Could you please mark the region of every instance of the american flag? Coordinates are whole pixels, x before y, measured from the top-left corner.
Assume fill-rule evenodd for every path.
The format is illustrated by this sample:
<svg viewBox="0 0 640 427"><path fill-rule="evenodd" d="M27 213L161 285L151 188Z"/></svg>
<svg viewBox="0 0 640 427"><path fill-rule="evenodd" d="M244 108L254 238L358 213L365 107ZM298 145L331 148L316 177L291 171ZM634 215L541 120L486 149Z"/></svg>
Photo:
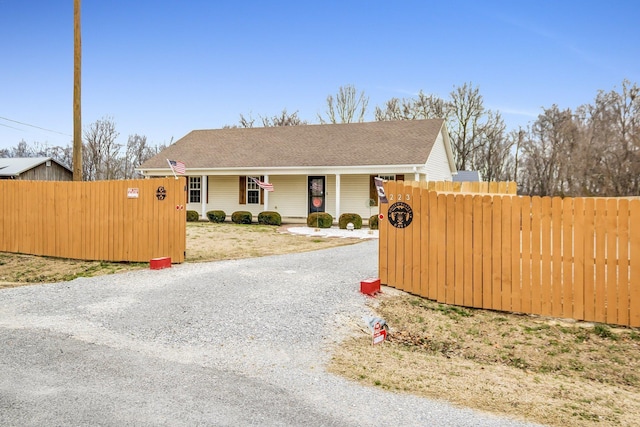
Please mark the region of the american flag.
<svg viewBox="0 0 640 427"><path fill-rule="evenodd" d="M274 189L273 184L263 182L253 177L248 177L255 182L258 186L266 191L274 191Z"/></svg>
<svg viewBox="0 0 640 427"><path fill-rule="evenodd" d="M169 163L172 169L175 173L181 174L185 174L186 170L185 164L181 161L169 160Z"/></svg>

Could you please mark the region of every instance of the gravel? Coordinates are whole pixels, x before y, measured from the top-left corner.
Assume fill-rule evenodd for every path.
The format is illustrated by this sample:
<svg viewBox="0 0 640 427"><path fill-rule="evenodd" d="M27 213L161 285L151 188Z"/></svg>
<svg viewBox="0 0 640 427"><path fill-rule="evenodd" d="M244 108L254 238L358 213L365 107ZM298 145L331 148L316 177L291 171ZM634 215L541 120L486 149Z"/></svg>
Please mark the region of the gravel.
<svg viewBox="0 0 640 427"><path fill-rule="evenodd" d="M371 315L365 296L359 293L359 280L377 276L377 241L366 241L359 244L305 253L221 262L174 265L171 269L138 271L60 283L0 290L0 425L102 425L106 426L149 425L190 426L194 425L329 426L523 426L531 424L455 407L446 403L364 387L324 371L331 347L364 325L363 318Z"/></svg>

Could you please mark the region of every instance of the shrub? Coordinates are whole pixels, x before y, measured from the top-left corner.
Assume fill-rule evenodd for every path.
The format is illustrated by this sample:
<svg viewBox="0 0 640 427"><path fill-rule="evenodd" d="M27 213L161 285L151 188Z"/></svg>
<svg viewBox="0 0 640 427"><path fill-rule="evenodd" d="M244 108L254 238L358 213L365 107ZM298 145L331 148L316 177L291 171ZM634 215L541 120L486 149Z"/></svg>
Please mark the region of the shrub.
<svg viewBox="0 0 640 427"><path fill-rule="evenodd" d="M186 213L186 220L189 222L195 222L199 220L199 214L197 211L191 210L187 210Z"/></svg>
<svg viewBox="0 0 640 427"><path fill-rule="evenodd" d="M310 214L307 218L307 226L311 227L326 228L330 228L333 222L333 217L329 213L323 212L315 212Z"/></svg>
<svg viewBox="0 0 640 427"><path fill-rule="evenodd" d="M353 223L355 229L362 229L362 219L360 215L355 213L342 213L339 218L339 229L346 229L347 223Z"/></svg>
<svg viewBox="0 0 640 427"><path fill-rule="evenodd" d="M251 224L252 220L252 215L250 212L246 211L237 211L232 214L231 218L233 223L240 224Z"/></svg>
<svg viewBox="0 0 640 427"><path fill-rule="evenodd" d="M368 225L370 230L377 230L379 227L379 219L378 215L372 215L369 219Z"/></svg>
<svg viewBox="0 0 640 427"><path fill-rule="evenodd" d="M274 225L278 226L282 224L281 216L278 212L270 211L264 211L258 214L258 223L265 225Z"/></svg>
<svg viewBox="0 0 640 427"><path fill-rule="evenodd" d="M218 223L222 223L224 222L226 218L226 214L224 211L220 210L214 210L212 211L207 211L206 215L210 222Z"/></svg>

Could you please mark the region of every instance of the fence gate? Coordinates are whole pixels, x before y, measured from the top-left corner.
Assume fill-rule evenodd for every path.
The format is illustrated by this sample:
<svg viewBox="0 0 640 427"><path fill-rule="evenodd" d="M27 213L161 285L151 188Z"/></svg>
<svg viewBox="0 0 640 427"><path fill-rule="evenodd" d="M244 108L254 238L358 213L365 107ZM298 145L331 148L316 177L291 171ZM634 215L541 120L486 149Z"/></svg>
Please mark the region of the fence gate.
<svg viewBox="0 0 640 427"><path fill-rule="evenodd" d="M172 262L183 263L186 249L186 202L185 177L113 181L80 182L61 182L0 180L0 205L2 209L0 220L0 251L75 259L92 260L146 262L155 257L171 257Z"/></svg>
<svg viewBox="0 0 640 427"><path fill-rule="evenodd" d="M463 306L533 314L638 327L640 323L640 201L621 198L561 198L517 196L512 183L481 188L414 182L391 181L384 184L389 204L381 204L382 219L379 224L379 272L381 283L439 302ZM472 193L487 190L491 193Z"/></svg>

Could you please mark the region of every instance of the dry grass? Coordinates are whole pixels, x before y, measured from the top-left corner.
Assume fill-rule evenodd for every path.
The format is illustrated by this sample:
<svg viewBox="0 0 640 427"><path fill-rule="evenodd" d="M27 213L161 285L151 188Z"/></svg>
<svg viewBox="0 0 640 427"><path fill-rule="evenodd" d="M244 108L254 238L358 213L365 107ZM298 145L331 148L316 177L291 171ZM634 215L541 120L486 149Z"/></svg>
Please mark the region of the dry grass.
<svg viewBox="0 0 640 427"><path fill-rule="evenodd" d="M435 303L385 287L385 293L371 301L372 306L391 326L389 341L372 347L370 331L361 329L334 350L329 370L367 385L449 401L458 405L556 426L636 426L640 417L640 333L636 330L479 310L467 309ZM291 235L271 226L198 223L188 223L187 228L187 262L208 261L305 251L359 242L357 239L332 239ZM149 268L147 264L89 262L0 253L0 288L26 284L69 280L75 277L108 274L128 269Z"/></svg>
<svg viewBox="0 0 640 427"><path fill-rule="evenodd" d="M366 330L349 339L336 351L329 367L331 371L367 385L449 401L455 404L493 413L507 415L554 426L626 426L637 425L640 414L640 333L634 330L503 313L462 308L440 304L393 290L388 290L374 302L376 311L391 327L388 341L372 347L370 332Z"/></svg>
<svg viewBox="0 0 640 427"><path fill-rule="evenodd" d="M265 226L256 224L246 225L238 225L230 223L217 224L203 222L187 223L187 239L186 262L194 262L244 258L307 251L349 244L358 243L360 239L327 239L288 234L283 227ZM148 263L121 263L73 260L6 253L0 253L0 289L10 287L41 283L47 283L71 280L78 277L89 277L135 269L148 268Z"/></svg>

